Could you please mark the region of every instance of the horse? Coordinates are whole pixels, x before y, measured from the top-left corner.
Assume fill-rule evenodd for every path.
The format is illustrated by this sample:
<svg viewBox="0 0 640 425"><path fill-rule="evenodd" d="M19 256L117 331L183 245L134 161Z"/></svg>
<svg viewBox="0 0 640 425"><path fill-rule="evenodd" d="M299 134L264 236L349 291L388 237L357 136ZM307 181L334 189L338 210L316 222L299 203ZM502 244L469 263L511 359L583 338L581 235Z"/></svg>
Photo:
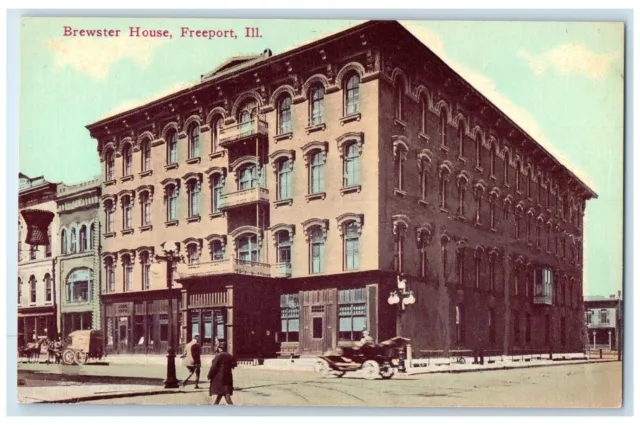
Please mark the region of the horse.
<svg viewBox="0 0 640 425"><path fill-rule="evenodd" d="M52 363L52 359L54 364L60 364L62 361L62 351L63 345L62 341L48 341L45 347L47 351L48 356L47 363Z"/></svg>
<svg viewBox="0 0 640 425"><path fill-rule="evenodd" d="M43 344L48 341L46 337L44 338L40 338L37 342L33 342L27 343L24 349L24 353L27 358L27 363L32 363L32 360L35 360L35 363L39 363L39 358L41 350Z"/></svg>

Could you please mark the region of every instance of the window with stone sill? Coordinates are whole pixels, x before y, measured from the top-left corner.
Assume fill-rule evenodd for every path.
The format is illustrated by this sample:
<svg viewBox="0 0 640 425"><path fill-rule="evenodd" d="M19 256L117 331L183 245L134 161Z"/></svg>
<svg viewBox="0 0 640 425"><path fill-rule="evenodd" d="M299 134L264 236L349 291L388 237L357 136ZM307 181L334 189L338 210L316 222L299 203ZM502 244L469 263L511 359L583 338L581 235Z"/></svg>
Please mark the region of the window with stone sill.
<svg viewBox="0 0 640 425"><path fill-rule="evenodd" d="M276 249L277 263L282 264L291 263L291 250L292 246L291 235L288 230L282 230L277 232L276 241Z"/></svg>
<svg viewBox="0 0 640 425"><path fill-rule="evenodd" d="M141 226L149 226L151 223L151 197L149 191L145 191L140 194L141 216Z"/></svg>
<svg viewBox="0 0 640 425"><path fill-rule="evenodd" d="M395 118L398 120L403 121L404 115L404 100L405 84L403 78L398 78L396 81L394 97L395 103Z"/></svg>
<svg viewBox="0 0 640 425"><path fill-rule="evenodd" d="M420 171L420 184L421 186L420 191L421 197L420 195L421 200L427 201L426 200L428 196L429 182L429 170L424 161L422 167Z"/></svg>
<svg viewBox="0 0 640 425"><path fill-rule="evenodd" d="M70 253L74 254L77 250L77 244L76 229L72 228L71 232L70 245ZM30 259L35 259L35 250L32 258Z"/></svg>
<svg viewBox="0 0 640 425"><path fill-rule="evenodd" d="M128 176L132 175L132 167L133 163L132 156L132 148L130 144L127 144L124 148L122 153L123 157L123 176Z"/></svg>
<svg viewBox="0 0 640 425"><path fill-rule="evenodd" d="M29 300L31 304L36 304L37 302L36 278L33 274L32 274L29 280L30 295Z"/></svg>
<svg viewBox="0 0 640 425"><path fill-rule="evenodd" d="M440 208L446 211L448 202L448 188L450 175L448 171L444 167L440 172Z"/></svg>
<svg viewBox="0 0 640 425"><path fill-rule="evenodd" d="M280 99L278 103L277 112L277 135L283 135L292 132L292 100L290 94L284 94Z"/></svg>
<svg viewBox="0 0 640 425"><path fill-rule="evenodd" d="M110 181L115 179L115 161L114 152L113 150L109 150L105 155L105 179L106 181Z"/></svg>
<svg viewBox="0 0 640 425"><path fill-rule="evenodd" d="M440 132L441 146L443 147L447 147L447 113L446 108L442 107L440 110Z"/></svg>
<svg viewBox="0 0 640 425"><path fill-rule="evenodd" d="M490 229L494 230L496 227L496 200L494 199L490 201L490 206L489 204L490 210Z"/></svg>
<svg viewBox="0 0 640 425"><path fill-rule="evenodd" d="M309 194L315 194L319 193L324 192L324 167L325 163L324 156L325 154L322 152L317 150L309 154Z"/></svg>
<svg viewBox="0 0 640 425"><path fill-rule="evenodd" d="M166 165L169 165L178 163L178 134L176 130L171 130L167 137L167 152Z"/></svg>
<svg viewBox="0 0 640 425"><path fill-rule="evenodd" d="M310 229L309 236L310 262L309 266L310 270L310 274L314 274L323 273L325 270L325 244L326 240L325 236L325 232L320 226L316 226Z"/></svg>
<svg viewBox="0 0 640 425"><path fill-rule="evenodd" d="M324 102L325 90L323 86L318 84L311 88L309 95L310 102L309 119L309 125L312 126L323 124L325 122L324 109Z"/></svg>
<svg viewBox="0 0 640 425"><path fill-rule="evenodd" d="M197 244L195 243L191 243L187 245L187 261L189 265L194 265L199 263L199 249Z"/></svg>
<svg viewBox="0 0 640 425"><path fill-rule="evenodd" d="M344 148L343 165L343 188L355 186L360 184L361 162L361 157L357 142L353 141L346 144Z"/></svg>
<svg viewBox="0 0 640 425"><path fill-rule="evenodd" d="M217 152L219 147L220 132L221 132L223 120L221 116L216 116L211 123L211 142L210 153L213 154Z"/></svg>
<svg viewBox="0 0 640 425"><path fill-rule="evenodd" d="M193 218L200 217L200 197L201 187L200 182L196 179L192 179L187 182L188 204L188 210L189 218Z"/></svg>
<svg viewBox="0 0 640 425"><path fill-rule="evenodd" d="M360 112L360 98L359 93L360 79L359 75L353 73L348 79L346 84L344 88L344 94L345 116L351 115Z"/></svg>
<svg viewBox="0 0 640 425"><path fill-rule="evenodd" d="M170 185L165 188L165 199L166 221L169 222L173 221L178 220L178 188L174 185Z"/></svg>
<svg viewBox="0 0 640 425"><path fill-rule="evenodd" d="M148 251L142 251L140 254L140 262L142 267L141 274L142 290L148 290L151 286L150 275L151 259L150 255Z"/></svg>
<svg viewBox="0 0 640 425"><path fill-rule="evenodd" d="M355 221L351 221L346 223L342 224L343 230L343 251L344 255L343 260L343 270L355 270L359 269L360 261L360 235L361 231L360 224Z"/></svg>
<svg viewBox="0 0 640 425"><path fill-rule="evenodd" d="M151 140L145 140L141 146L141 172L151 171Z"/></svg>
<svg viewBox="0 0 640 425"><path fill-rule="evenodd" d="M236 256L239 261L246 263L258 263L260 260L260 248L258 244L257 235L253 234L246 234L239 236L236 240Z"/></svg>
<svg viewBox="0 0 640 425"><path fill-rule="evenodd" d="M132 201L129 195L122 198L123 224L123 230L127 230L132 229L132 208L133 210Z"/></svg>
<svg viewBox="0 0 640 425"><path fill-rule="evenodd" d="M51 275L47 273L44 278L45 288L45 302L49 303L52 302L52 282Z"/></svg>
<svg viewBox="0 0 640 425"><path fill-rule="evenodd" d="M277 161L276 166L276 172L277 200L286 200L292 198L292 162L290 158L282 158Z"/></svg>
<svg viewBox="0 0 640 425"><path fill-rule="evenodd" d="M189 152L188 159L194 159L200 157L200 126L196 123L191 125L189 130L188 151Z"/></svg>
<svg viewBox="0 0 640 425"><path fill-rule="evenodd" d="M105 233L111 233L115 231L115 221L114 202L111 200L109 200L104 203L105 213Z"/></svg>
<svg viewBox="0 0 640 425"><path fill-rule="evenodd" d="M458 123L458 154L459 158L464 158L465 156L464 140L466 132L466 124L464 120L460 119Z"/></svg>
<svg viewBox="0 0 640 425"><path fill-rule="evenodd" d="M224 259L224 246L222 241L220 240L213 240L209 242L210 258L211 261L219 261Z"/></svg>
<svg viewBox="0 0 640 425"><path fill-rule="evenodd" d="M406 237L408 228L408 224L400 219L395 219L393 224L394 244L395 242L394 253L394 268L397 273L404 273L405 247Z"/></svg>
<svg viewBox="0 0 640 425"><path fill-rule="evenodd" d="M427 96L423 94L420 98L420 106L421 116L420 114L421 122L421 131L423 134L427 134L428 128L428 101Z"/></svg>
<svg viewBox="0 0 640 425"><path fill-rule="evenodd" d="M130 254L126 254L122 257L123 273L124 291L126 292L132 290L133 272L133 263Z"/></svg>
<svg viewBox="0 0 640 425"><path fill-rule="evenodd" d="M115 266L114 261L112 257L106 257L105 260L105 264L106 286L107 292L115 292Z"/></svg>
<svg viewBox="0 0 640 425"><path fill-rule="evenodd" d="M480 168L481 166L482 146L482 139L480 133L476 132L475 136L476 138L475 147L476 165L475 163L476 168Z"/></svg>

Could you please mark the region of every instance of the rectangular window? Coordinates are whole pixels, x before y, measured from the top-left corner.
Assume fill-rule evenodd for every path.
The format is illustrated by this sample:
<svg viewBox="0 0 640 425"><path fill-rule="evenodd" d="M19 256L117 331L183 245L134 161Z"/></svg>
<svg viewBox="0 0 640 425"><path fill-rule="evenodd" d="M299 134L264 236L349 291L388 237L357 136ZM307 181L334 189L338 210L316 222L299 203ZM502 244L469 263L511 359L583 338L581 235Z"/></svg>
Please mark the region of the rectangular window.
<svg viewBox="0 0 640 425"><path fill-rule="evenodd" d="M168 316L168 314L160 314L158 319L160 327L160 333L159 337L160 341L165 342L167 342L169 337Z"/></svg>
<svg viewBox="0 0 640 425"><path fill-rule="evenodd" d="M366 315L367 299L366 288L356 288L358 289L340 290L338 293L338 311L339 321L338 338L341 340L355 341L360 339L363 331L366 327Z"/></svg>
<svg viewBox="0 0 640 425"><path fill-rule="evenodd" d="M322 339L323 337L323 317L313 317L312 320L312 338L315 339Z"/></svg>
<svg viewBox="0 0 640 425"><path fill-rule="evenodd" d="M284 342L299 342L299 309L298 294L283 294L280 299L281 315L281 328L279 337L279 341Z"/></svg>

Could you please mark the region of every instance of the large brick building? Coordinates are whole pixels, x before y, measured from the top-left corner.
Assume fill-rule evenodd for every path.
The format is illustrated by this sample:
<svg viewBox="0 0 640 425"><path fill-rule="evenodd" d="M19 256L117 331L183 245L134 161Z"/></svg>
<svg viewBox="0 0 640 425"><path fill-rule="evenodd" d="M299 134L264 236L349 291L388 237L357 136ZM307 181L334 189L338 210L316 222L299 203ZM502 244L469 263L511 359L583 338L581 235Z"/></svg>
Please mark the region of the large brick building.
<svg viewBox="0 0 640 425"><path fill-rule="evenodd" d="M365 326L379 342L399 332L412 339L415 353L423 349L478 348L511 351L535 347L563 351L582 351L582 232L586 201L596 194L397 22L372 21L283 53L235 57L205 75L198 84L142 106L88 125L103 164L103 303L108 349L122 353L166 350L169 313L179 322L182 343L198 332L203 338L206 352L214 336L227 341L237 356L289 352L312 354L359 339ZM169 239L178 242L186 261L177 266L176 289L169 295L163 265L151 261ZM386 301L402 273L417 301L402 312ZM178 301L173 312L167 311L168 296Z"/></svg>

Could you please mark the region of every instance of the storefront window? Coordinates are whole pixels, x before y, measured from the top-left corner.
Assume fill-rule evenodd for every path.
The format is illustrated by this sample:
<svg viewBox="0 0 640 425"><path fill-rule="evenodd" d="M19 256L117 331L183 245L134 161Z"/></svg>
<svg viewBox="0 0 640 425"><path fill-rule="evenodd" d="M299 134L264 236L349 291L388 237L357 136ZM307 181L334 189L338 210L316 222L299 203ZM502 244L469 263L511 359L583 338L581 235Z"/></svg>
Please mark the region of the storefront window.
<svg viewBox="0 0 640 425"><path fill-rule="evenodd" d="M298 294L283 294L281 297L281 331L279 337L280 342L299 342L299 305Z"/></svg>
<svg viewBox="0 0 640 425"><path fill-rule="evenodd" d="M362 331L366 328L366 288L357 288L359 289L340 290L338 295L339 303L338 309L339 321L338 337L342 340L346 340L355 341L360 339L362 335Z"/></svg>
<svg viewBox="0 0 640 425"><path fill-rule="evenodd" d="M134 343L138 346L145 346L145 329L144 322L145 316L135 316L134 335Z"/></svg>
<svg viewBox="0 0 640 425"><path fill-rule="evenodd" d="M159 317L160 333L159 337L160 341L165 342L169 341L168 340L169 333L168 320L168 315L166 314L160 314Z"/></svg>

